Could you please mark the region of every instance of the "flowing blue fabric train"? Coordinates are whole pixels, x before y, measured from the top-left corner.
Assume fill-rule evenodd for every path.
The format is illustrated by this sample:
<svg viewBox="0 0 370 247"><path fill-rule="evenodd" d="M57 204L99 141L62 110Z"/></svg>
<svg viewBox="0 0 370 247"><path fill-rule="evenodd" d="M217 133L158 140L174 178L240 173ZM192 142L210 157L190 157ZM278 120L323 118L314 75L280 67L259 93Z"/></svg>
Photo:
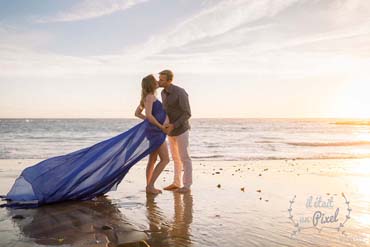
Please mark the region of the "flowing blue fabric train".
<svg viewBox="0 0 370 247"><path fill-rule="evenodd" d="M145 120L129 130L109 139L105 140L94 145L65 155L49 158L33 166L26 168L16 180L11 189L5 197L8 202L5 206L35 206L69 200L87 200L116 189L119 184L132 166L159 147L165 141L166 135L158 128ZM165 122L166 115L163 109L161 101L154 101L152 113L155 118L161 123Z"/></svg>

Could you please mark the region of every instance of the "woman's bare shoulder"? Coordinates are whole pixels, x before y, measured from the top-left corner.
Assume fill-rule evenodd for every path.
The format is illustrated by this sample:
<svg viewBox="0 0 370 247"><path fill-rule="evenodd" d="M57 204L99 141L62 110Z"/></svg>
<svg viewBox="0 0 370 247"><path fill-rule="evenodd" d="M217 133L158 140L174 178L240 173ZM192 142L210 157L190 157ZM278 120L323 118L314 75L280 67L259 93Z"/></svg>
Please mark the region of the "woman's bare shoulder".
<svg viewBox="0 0 370 247"><path fill-rule="evenodd" d="M157 99L156 98L154 94L149 94L145 97L145 101L149 102L153 102Z"/></svg>

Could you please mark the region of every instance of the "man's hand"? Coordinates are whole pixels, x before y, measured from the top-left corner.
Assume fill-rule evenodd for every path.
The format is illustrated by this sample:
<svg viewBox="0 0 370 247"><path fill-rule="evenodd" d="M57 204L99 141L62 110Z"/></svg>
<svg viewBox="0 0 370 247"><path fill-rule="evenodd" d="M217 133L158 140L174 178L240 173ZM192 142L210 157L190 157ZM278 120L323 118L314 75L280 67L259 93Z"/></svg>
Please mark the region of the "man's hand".
<svg viewBox="0 0 370 247"><path fill-rule="evenodd" d="M163 131L167 134L171 133L173 131L174 127L174 125L169 123L165 124L164 125L165 131Z"/></svg>

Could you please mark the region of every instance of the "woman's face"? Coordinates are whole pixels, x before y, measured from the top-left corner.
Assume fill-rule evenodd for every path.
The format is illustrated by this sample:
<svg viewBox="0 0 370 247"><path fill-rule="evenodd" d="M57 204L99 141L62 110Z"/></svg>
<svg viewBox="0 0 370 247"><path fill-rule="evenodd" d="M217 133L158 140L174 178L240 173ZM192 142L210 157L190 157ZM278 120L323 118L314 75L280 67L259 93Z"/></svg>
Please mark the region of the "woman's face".
<svg viewBox="0 0 370 247"><path fill-rule="evenodd" d="M156 89L159 87L159 84L157 80L154 80L153 84L155 85L153 85L155 90Z"/></svg>

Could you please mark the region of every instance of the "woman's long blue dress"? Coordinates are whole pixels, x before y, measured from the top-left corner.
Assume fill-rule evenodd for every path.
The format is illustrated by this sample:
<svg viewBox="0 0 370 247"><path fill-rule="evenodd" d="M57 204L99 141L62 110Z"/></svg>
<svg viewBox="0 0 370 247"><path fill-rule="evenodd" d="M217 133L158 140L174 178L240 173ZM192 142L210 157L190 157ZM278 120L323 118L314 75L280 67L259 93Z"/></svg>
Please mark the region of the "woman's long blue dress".
<svg viewBox="0 0 370 247"><path fill-rule="evenodd" d="M98 143L94 145L65 155L49 158L33 166L24 169L21 174L16 180L11 189L5 197L8 201L8 205L31 205L35 206L69 200L87 200L106 193L116 188L128 172L131 167L146 156L157 149L165 141L166 135L157 127L152 124L146 119L129 130L116 136ZM166 118L166 114L160 101L157 100L153 103L152 114L162 125Z"/></svg>

